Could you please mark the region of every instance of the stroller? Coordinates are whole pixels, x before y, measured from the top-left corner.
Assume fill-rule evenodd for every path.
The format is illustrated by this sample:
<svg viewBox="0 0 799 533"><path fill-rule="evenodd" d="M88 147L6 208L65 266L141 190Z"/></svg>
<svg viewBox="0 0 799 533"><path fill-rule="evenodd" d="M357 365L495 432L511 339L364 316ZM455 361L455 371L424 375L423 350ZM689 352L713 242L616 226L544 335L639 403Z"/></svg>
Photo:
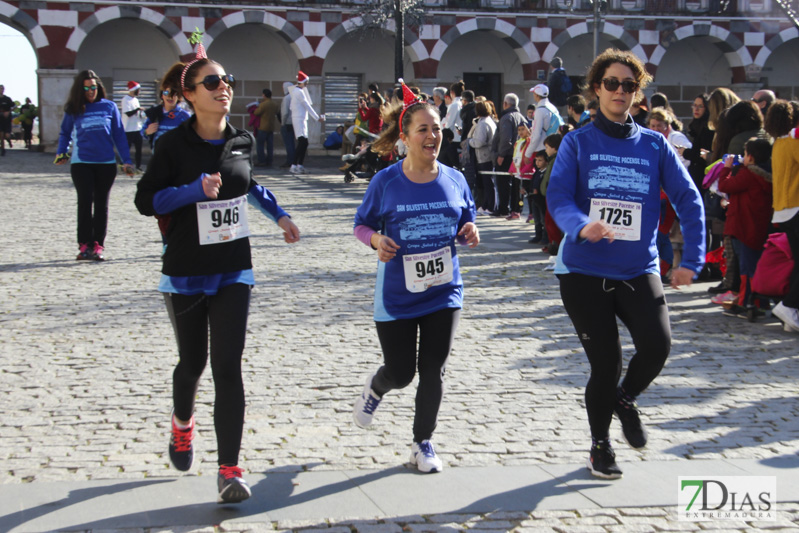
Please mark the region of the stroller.
<svg viewBox="0 0 799 533"><path fill-rule="evenodd" d="M340 168L344 173L344 179L345 183L351 183L357 178L369 180L378 172L386 167L390 164L390 160L386 160L368 147L366 150L358 154L348 154L341 157L346 163Z"/></svg>

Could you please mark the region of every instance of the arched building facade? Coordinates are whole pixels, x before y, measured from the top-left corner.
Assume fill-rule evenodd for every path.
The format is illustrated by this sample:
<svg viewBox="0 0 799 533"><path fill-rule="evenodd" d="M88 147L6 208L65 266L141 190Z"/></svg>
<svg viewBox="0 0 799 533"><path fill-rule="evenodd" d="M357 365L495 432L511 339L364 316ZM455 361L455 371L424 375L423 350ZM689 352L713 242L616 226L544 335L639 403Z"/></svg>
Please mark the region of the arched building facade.
<svg viewBox="0 0 799 533"><path fill-rule="evenodd" d="M245 104L259 97L262 89L269 87L278 98L284 81L293 81L299 68L311 76L310 92L319 109L339 120L349 107L355 110L355 91L374 81L387 89L393 85L393 25L364 38L357 30L362 25L356 11L358 1L335 4L285 2L196 4L149 1L120 3L19 0L0 0L0 20L25 34L37 54L42 143L50 149L56 141L65 98L74 75L83 68L93 68L109 88L132 79L153 85L174 61L190 59L192 50L186 39L196 28L203 31L207 52L240 80L230 118L240 128L246 124ZM656 80L651 89L666 93L679 115L687 116L695 94L728 85L745 98L759 88L770 88L786 99L799 97L799 30L767 1L739 0L732 15L711 16L700 1L675 0L670 13L646 15L650 0L612 0L600 23L600 49L612 46L630 50L643 59ZM593 21L590 11L581 9L580 0L563 0L475 2L475 9L449 9L444 0L427 0L427 22L416 32L406 32L405 79L427 91L464 79L468 88L495 99L513 91L527 104L531 86L547 77L550 59L560 56L570 76L580 76L593 59ZM322 132L314 123L311 142L319 144ZM482 3L504 9L481 8Z"/></svg>

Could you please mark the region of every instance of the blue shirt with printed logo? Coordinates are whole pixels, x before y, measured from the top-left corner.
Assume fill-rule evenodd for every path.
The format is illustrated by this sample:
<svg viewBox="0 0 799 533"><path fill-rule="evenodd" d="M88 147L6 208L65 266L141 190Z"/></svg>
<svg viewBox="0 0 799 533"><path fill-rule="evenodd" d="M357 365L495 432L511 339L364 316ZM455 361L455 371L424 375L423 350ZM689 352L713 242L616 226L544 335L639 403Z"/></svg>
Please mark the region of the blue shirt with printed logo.
<svg viewBox="0 0 799 533"><path fill-rule="evenodd" d="M57 154L66 154L71 141L72 145L71 163L112 164L116 162L114 146L125 164L131 164L129 149L124 129L121 122L121 116L116 104L106 99L101 99L92 103L86 103L85 112L79 115L65 114L61 126Z"/></svg>
<svg viewBox="0 0 799 533"><path fill-rule="evenodd" d="M698 273L704 262L704 214L701 196L675 151L661 134L632 124L609 124L603 132L603 125L594 122L566 135L557 154L547 192L547 204L552 217L564 233L555 270L559 274L572 272L612 279L625 280L649 273L659 273L659 265L656 238L660 212L660 189L664 190L680 218L684 237L684 248L681 266ZM593 244L579 237L579 232L588 223L593 199L598 211L604 207L606 216L614 216L610 222L624 225L640 216L640 237L636 240L602 240ZM609 134L612 130L621 131L622 126L626 129L623 137Z"/></svg>
<svg viewBox="0 0 799 533"><path fill-rule="evenodd" d="M374 321L385 321L422 316L446 308L462 308L463 286L455 244L457 234L466 222L473 222L476 214L474 202L467 182L460 172L444 165L439 165L439 173L435 180L427 183L414 183L403 174L401 161L377 173L371 181L355 217L355 226L365 225L391 238L400 247L395 257L388 262L378 261L378 268L374 302ZM451 255L452 281L431 286L421 292L411 292L407 287L406 272L412 279L417 273L421 276L451 266L438 263L432 258L446 256L447 247ZM405 266L410 262L411 268Z"/></svg>

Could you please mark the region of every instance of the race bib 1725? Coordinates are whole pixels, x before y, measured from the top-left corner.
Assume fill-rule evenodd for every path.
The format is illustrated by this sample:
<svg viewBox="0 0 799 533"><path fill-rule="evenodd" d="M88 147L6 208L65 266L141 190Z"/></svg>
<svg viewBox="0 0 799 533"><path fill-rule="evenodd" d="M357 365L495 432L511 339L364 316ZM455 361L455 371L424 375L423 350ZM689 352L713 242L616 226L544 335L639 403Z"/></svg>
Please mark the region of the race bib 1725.
<svg viewBox="0 0 799 533"><path fill-rule="evenodd" d="M615 231L615 239L622 240L636 241L640 240L642 209L642 204L638 202L628 202L611 199L602 199L592 198L590 207L589 218L593 221L603 220Z"/></svg>

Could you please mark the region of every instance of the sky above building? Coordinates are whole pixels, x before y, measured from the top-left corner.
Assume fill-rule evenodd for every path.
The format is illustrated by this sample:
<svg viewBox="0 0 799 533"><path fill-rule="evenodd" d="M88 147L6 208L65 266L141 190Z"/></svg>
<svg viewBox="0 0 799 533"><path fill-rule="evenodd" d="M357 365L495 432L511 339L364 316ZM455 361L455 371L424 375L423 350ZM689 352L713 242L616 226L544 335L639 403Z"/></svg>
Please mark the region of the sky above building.
<svg viewBox="0 0 799 533"><path fill-rule="evenodd" d="M0 50L4 50L0 57L0 84L5 85L5 94L14 100L24 104L25 97L30 97L33 102L38 105L37 79L36 75L37 63L34 51L28 40L18 31L7 25L0 23Z"/></svg>

